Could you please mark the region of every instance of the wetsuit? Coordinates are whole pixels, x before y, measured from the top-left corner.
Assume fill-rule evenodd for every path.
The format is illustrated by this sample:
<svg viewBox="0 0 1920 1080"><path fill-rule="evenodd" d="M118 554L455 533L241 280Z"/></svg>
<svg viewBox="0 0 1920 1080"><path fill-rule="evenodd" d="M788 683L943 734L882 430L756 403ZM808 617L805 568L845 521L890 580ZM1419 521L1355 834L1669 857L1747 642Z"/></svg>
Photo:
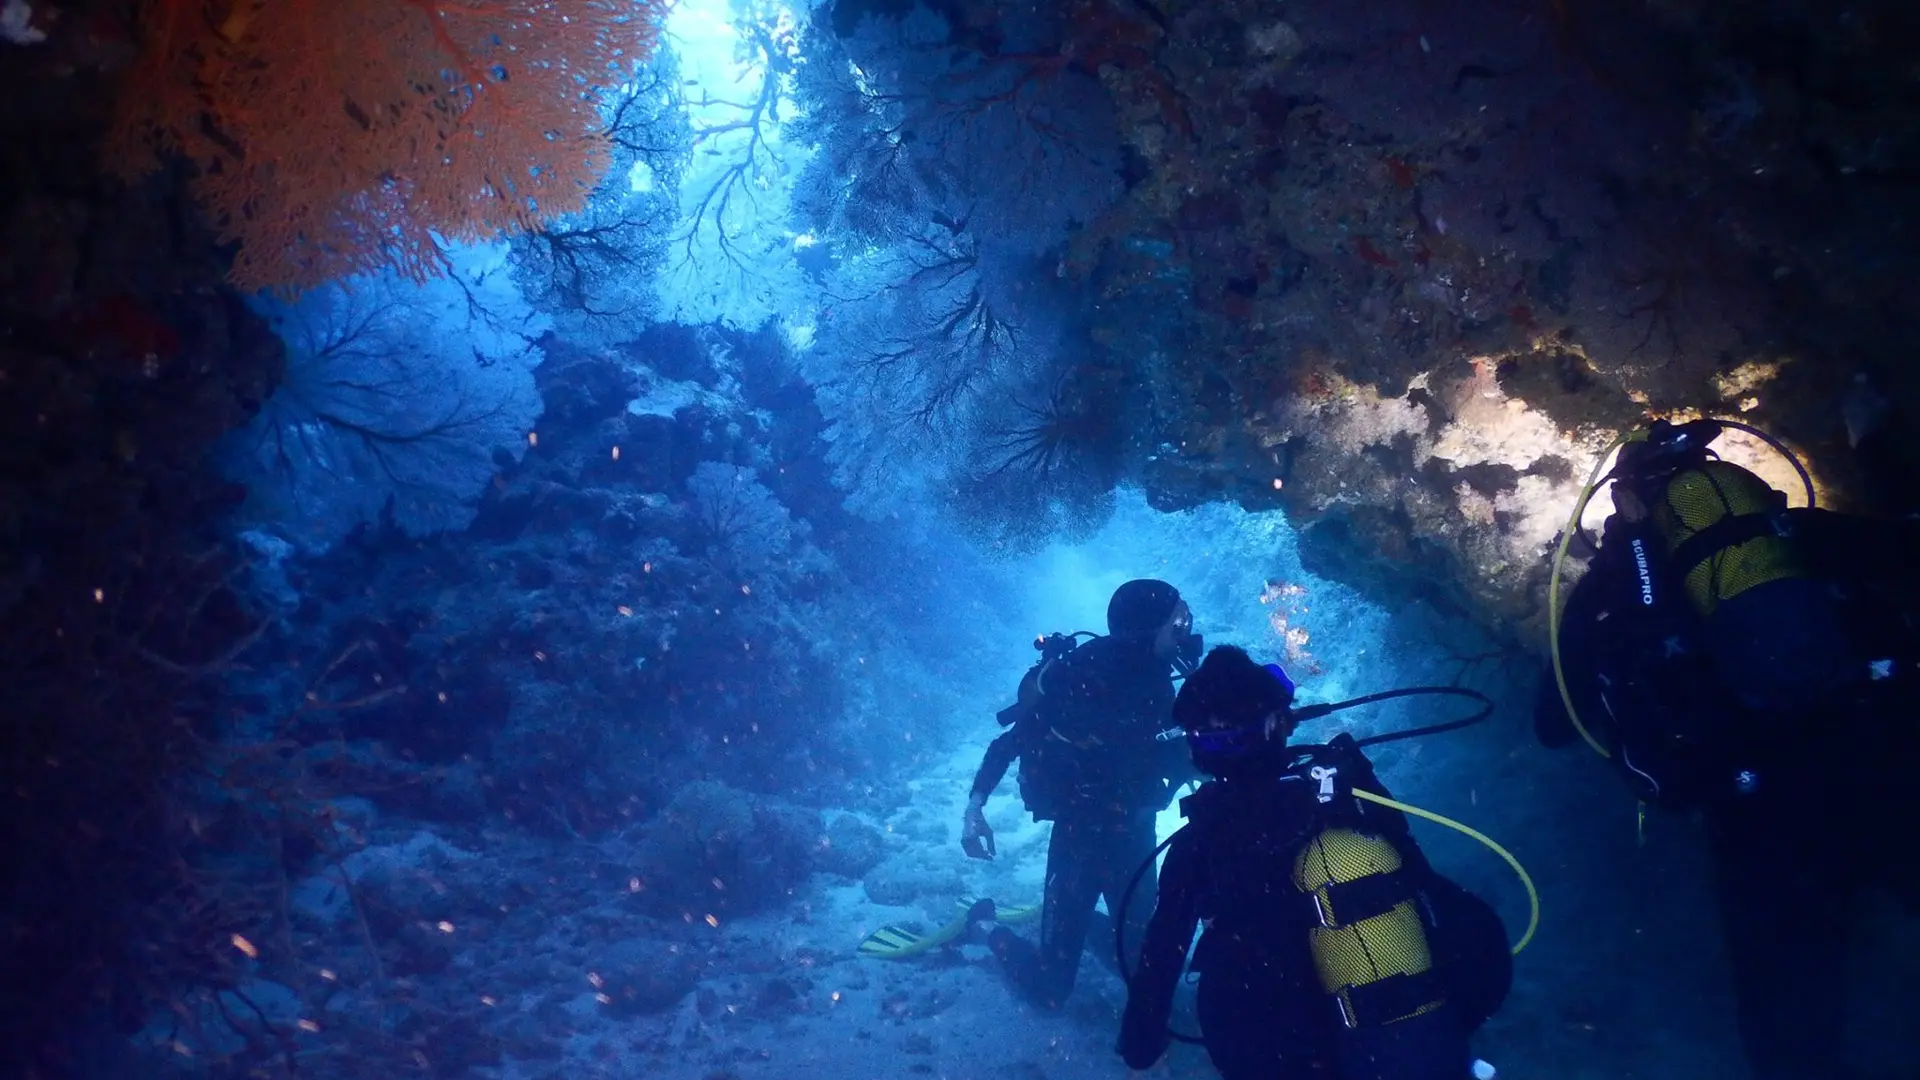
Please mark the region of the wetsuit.
<svg viewBox="0 0 1920 1080"><path fill-rule="evenodd" d="M1704 645L1698 620L1679 593L1648 527L1631 525L1617 514L1607 520L1600 548L1565 603L1559 632L1560 654L1566 682L1582 724L1605 746L1619 746L1613 757L1642 798L1674 806L1695 806L1710 783L1730 783L1736 771L1719 758L1722 728L1737 711L1717 690L1713 662ZM1570 745L1578 739L1550 668L1542 681L1535 716L1536 736L1549 749Z"/></svg>
<svg viewBox="0 0 1920 1080"><path fill-rule="evenodd" d="M1696 617L1659 558L1641 564L1632 545L1637 527L1610 517L1599 552L1567 601L1559 635L1563 671L1579 717L1648 801L1702 810L1707 823L1718 904L1734 980L1738 1027L1755 1076L1763 1080L1835 1075L1848 1004L1845 979L1852 895L1870 881L1912 899L1917 895L1913 860L1887 854L1905 847L1913 814L1888 796L1914 752L1912 635L1884 589L1861 579L1903 547L1887 538L1898 523L1880 525L1816 511L1789 514L1795 534L1804 539L1818 586L1840 600L1839 613L1851 639L1841 676L1797 666L1795 656L1779 657L1774 674L1805 679L1819 705L1755 708L1727 685L1728 667L1712 660ZM1536 709L1536 731L1547 746L1567 745L1576 738L1549 668ZM1788 596L1788 610L1741 613L1793 627L1802 591ZM1885 652L1885 679L1864 674L1877 654Z"/></svg>
<svg viewBox="0 0 1920 1080"><path fill-rule="evenodd" d="M1400 812L1352 800L1331 814L1316 798L1317 785L1297 774L1266 774L1210 781L1181 803L1190 823L1170 844L1122 1024L1120 1050L1130 1068L1145 1069L1159 1059L1168 1044L1167 1022L1195 929L1203 918L1209 921L1193 954L1199 1026L1210 1058L1224 1080L1460 1080L1469 1070L1468 1036L1498 1007L1511 985L1512 967L1503 926L1493 909L1427 865ZM1309 942L1316 919L1309 898L1292 886L1293 864L1310 837L1329 825L1382 835L1401 853L1405 874L1431 917L1426 935L1435 961L1427 982L1402 988L1421 999L1444 998L1442 1006L1353 1036L1343 1031L1338 1004L1322 989ZM1353 786L1386 795L1363 754L1347 740L1329 757Z"/></svg>
<svg viewBox="0 0 1920 1080"><path fill-rule="evenodd" d="M1155 816L1169 804L1175 789L1195 775L1182 741L1156 738L1169 725L1174 695L1170 665L1154 655L1149 642L1103 637L1085 643L1047 668L1037 705L991 744L971 787L975 800L984 801L1017 758L1022 798L1035 820L1053 821L1038 939L1032 943L1001 926L988 939L1019 994L1044 1008L1058 1008L1074 986L1081 953L1096 919L1095 903L1104 897L1109 911L1117 911L1128 880L1156 847ZM1128 940L1138 942L1147 911L1144 905L1134 906ZM1100 954L1111 959L1113 949L1097 942Z"/></svg>

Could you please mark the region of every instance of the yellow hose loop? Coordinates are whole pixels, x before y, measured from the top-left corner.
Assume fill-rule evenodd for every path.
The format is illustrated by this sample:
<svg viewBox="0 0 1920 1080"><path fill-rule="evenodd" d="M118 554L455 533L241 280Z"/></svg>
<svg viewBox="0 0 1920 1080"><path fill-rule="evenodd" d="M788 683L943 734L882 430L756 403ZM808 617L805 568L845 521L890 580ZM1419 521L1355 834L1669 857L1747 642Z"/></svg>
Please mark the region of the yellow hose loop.
<svg viewBox="0 0 1920 1080"><path fill-rule="evenodd" d="M1611 758L1611 752L1599 742L1581 720L1566 681L1559 644L1561 614L1560 585L1564 561L1572 538L1580 529L1584 513L1615 450L1630 441L1646 437L1643 431L1634 431L1617 437L1600 455L1586 484L1582 489L1569 523L1563 530L1551 568L1549 595L1549 626L1550 654L1554 676L1562 703L1574 728L1594 752L1603 758Z"/></svg>
<svg viewBox="0 0 1920 1080"><path fill-rule="evenodd" d="M1540 899L1535 884L1521 863L1504 847L1481 832L1450 818L1358 788L1353 788L1352 792L1355 796L1456 830L1476 840L1504 859L1515 872L1528 894L1530 909L1528 925L1519 942L1511 947L1511 952L1516 955L1526 948L1536 933L1540 920Z"/></svg>

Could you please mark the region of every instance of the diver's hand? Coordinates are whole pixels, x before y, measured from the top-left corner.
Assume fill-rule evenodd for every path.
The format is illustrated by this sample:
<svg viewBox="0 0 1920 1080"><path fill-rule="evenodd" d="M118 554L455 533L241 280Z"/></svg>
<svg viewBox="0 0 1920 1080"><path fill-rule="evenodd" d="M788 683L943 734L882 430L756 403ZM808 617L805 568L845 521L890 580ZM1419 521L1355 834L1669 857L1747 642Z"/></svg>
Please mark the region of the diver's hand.
<svg viewBox="0 0 1920 1080"><path fill-rule="evenodd" d="M993 859L997 853L993 833L985 820L983 802L970 800L964 815L961 838L963 850L969 857L979 859Z"/></svg>

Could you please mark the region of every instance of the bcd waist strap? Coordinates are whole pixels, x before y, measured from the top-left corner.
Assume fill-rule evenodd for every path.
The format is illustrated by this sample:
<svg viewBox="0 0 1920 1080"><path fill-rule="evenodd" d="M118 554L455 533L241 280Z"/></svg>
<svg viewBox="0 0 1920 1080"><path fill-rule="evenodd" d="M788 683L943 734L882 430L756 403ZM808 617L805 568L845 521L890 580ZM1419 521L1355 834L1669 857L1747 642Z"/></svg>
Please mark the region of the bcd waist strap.
<svg viewBox="0 0 1920 1080"><path fill-rule="evenodd" d="M1419 892L1418 884L1409 867L1383 873L1371 873L1350 881L1332 881L1322 884L1312 893L1306 894L1311 917L1321 926L1351 925L1387 914Z"/></svg>
<svg viewBox="0 0 1920 1080"><path fill-rule="evenodd" d="M1439 969L1431 967L1418 973L1393 975L1346 989L1340 1006L1343 1023L1350 1028L1382 1026L1443 1005L1448 995L1445 979Z"/></svg>

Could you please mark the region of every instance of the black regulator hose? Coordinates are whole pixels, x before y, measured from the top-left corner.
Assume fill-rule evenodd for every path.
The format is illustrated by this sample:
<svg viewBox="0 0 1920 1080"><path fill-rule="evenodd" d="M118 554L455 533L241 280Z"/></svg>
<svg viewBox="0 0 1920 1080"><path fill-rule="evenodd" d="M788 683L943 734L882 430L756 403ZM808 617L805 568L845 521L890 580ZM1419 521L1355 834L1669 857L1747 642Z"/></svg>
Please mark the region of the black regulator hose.
<svg viewBox="0 0 1920 1080"><path fill-rule="evenodd" d="M1130 878L1113 918L1114 939L1116 952L1117 971L1130 990L1137 972L1129 971L1124 942L1127 912L1133 895L1147 870L1154 865L1160 855L1187 826L1183 826L1158 844L1154 850L1137 868ZM1192 1045L1204 1045L1204 1039L1173 1029L1169 1023L1167 1033L1172 1040Z"/></svg>
<svg viewBox="0 0 1920 1080"><path fill-rule="evenodd" d="M1803 484L1809 509L1817 507L1817 499L1814 481L1800 458L1781 442L1778 438L1759 428L1737 420L1715 417L1712 422L1721 426L1740 430L1763 441L1790 464Z"/></svg>
<svg viewBox="0 0 1920 1080"><path fill-rule="evenodd" d="M1295 711L1296 723L1304 723L1346 709L1412 696L1437 695L1463 697L1479 702L1481 707L1472 714L1462 719L1372 736L1355 741L1361 748L1452 731L1477 724L1489 718L1496 708L1491 698L1481 692L1463 687L1422 686L1378 692L1334 704L1309 706Z"/></svg>

